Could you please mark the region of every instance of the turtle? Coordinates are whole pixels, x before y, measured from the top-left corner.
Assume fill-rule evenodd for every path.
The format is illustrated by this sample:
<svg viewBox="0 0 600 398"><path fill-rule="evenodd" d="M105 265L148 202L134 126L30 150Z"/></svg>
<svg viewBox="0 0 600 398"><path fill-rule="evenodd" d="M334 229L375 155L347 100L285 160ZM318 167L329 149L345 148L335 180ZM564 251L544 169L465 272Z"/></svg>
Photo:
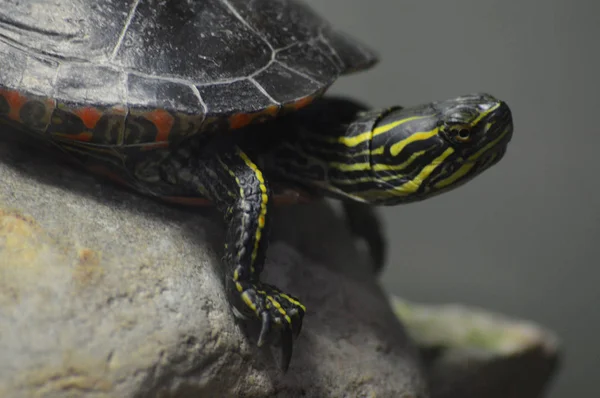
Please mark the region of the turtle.
<svg viewBox="0 0 600 398"><path fill-rule="evenodd" d="M323 197L339 199L347 205L350 228L370 243L375 263L382 263L383 236L372 227L377 223L356 210L420 201L460 186L501 160L513 133L512 113L506 102L486 93L474 93L407 107L394 105L376 110L352 98L324 95L338 77L370 68L379 61L376 53L352 36L336 28L307 5L297 0L44 0L18 2L4 1L0 10L0 130L16 132L32 142L41 142L95 175L124 185L140 194L183 205L214 205L226 222L223 262L226 272L225 285L235 318L258 326L257 345L273 344L281 347L281 368L287 370L306 309L298 297L261 280L269 240L272 206L276 203L296 203Z"/></svg>

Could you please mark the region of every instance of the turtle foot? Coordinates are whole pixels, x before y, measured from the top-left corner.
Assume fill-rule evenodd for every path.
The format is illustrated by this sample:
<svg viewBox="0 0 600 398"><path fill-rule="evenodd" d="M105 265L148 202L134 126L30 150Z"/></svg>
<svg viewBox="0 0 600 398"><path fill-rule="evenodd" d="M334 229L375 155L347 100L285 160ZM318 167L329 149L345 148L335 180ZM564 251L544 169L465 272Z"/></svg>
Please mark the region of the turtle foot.
<svg viewBox="0 0 600 398"><path fill-rule="evenodd" d="M251 310L252 316L261 323L257 346L262 346L266 343L274 342L278 336L282 351L281 364L283 372L287 371L291 359L293 348L293 340L299 335L306 308L298 299L281 291L273 285L264 284L260 282L251 283L237 295L241 300L240 306L235 305L238 315L246 319Z"/></svg>

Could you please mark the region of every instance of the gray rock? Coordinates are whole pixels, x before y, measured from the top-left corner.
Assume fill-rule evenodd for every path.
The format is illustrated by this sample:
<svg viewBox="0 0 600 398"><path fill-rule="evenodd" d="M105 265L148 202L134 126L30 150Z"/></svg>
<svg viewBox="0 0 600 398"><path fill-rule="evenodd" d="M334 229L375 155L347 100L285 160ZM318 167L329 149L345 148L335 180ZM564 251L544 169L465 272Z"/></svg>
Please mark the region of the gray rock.
<svg viewBox="0 0 600 398"><path fill-rule="evenodd" d="M435 305L426 305L413 303L393 297L392 303L398 316L402 319L409 333L421 349L429 380L431 396L435 398L531 398L544 396L557 369L561 353L559 340L555 334L532 322L509 318L503 315L455 304Z"/></svg>
<svg viewBox="0 0 600 398"><path fill-rule="evenodd" d="M0 143L0 396L5 397L262 397L266 396L343 397L425 397L425 383L415 359L416 353L341 220L323 203L277 209L274 241L269 252L266 279L301 297L308 307L303 330L295 346L291 367L285 376L278 371L278 350L255 347L255 336L247 337L235 322L222 289L222 271L219 259L223 235L223 225L214 210L185 210L164 205L98 181L26 148Z"/></svg>

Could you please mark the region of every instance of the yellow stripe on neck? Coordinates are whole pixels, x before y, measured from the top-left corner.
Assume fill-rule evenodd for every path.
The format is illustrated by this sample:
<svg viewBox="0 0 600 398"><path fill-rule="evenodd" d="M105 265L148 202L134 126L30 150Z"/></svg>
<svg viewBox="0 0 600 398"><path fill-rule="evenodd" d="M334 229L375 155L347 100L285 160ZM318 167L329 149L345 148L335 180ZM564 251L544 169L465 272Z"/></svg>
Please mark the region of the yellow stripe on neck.
<svg viewBox="0 0 600 398"><path fill-rule="evenodd" d="M376 128L374 130L365 132L351 137L342 136L337 139L337 142L345 145L349 147L353 147L367 141L373 137L387 132L400 125L411 121L420 119L425 118L431 116L414 116L392 122Z"/></svg>

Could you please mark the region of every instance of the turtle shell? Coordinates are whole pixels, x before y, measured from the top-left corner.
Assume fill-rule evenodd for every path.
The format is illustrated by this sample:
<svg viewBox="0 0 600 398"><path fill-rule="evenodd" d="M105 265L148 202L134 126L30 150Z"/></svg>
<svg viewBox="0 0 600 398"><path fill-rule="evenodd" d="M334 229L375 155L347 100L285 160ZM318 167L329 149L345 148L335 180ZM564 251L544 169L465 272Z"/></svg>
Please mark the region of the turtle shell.
<svg viewBox="0 0 600 398"><path fill-rule="evenodd" d="M304 106L321 93L341 74L369 67L376 62L374 53L344 34L333 30L328 23L303 4L292 0L31 0L18 2L4 1L0 10L0 120L18 124L53 140L76 142L80 145L151 148L161 147L197 132L236 129Z"/></svg>

